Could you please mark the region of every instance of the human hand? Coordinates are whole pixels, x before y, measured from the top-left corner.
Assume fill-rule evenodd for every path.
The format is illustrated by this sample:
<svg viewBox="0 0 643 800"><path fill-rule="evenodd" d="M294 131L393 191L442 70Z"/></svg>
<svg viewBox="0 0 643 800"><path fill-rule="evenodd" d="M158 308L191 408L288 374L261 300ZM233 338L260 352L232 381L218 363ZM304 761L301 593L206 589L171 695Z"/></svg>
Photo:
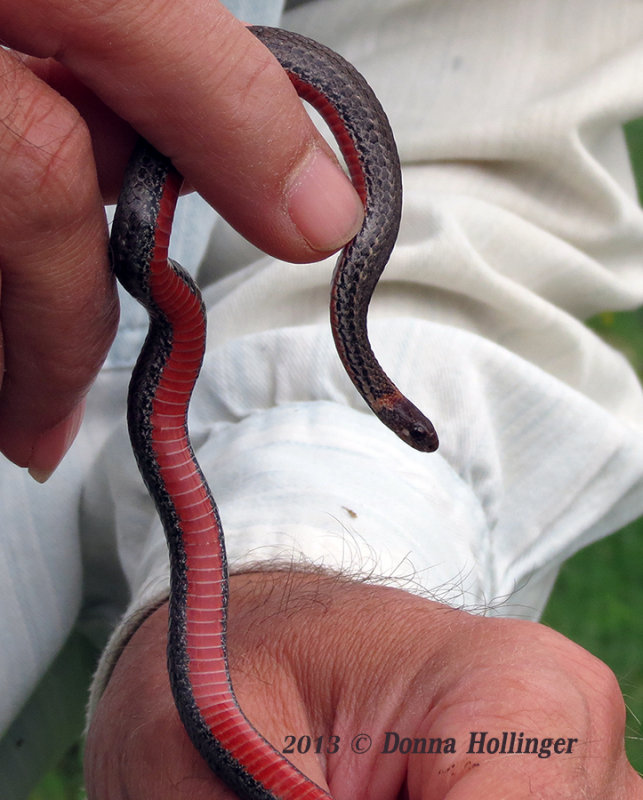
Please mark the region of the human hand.
<svg viewBox="0 0 643 800"><path fill-rule="evenodd" d="M115 199L135 136L140 133L170 158L191 184L250 240L273 255L293 261L311 261L323 257L348 241L360 225L362 211L359 199L307 117L285 73L269 53L217 0L163 2L150 0L5 0L0 9L0 38L25 57L0 49L0 105L4 112L0 132L0 247L2 339L0 350L0 451L42 481L56 467L75 435L82 416L82 402L109 348L117 323L117 301L107 257L107 229L102 201Z"/></svg>
<svg viewBox="0 0 643 800"><path fill-rule="evenodd" d="M315 574L260 571L230 578L229 652L232 678L241 707L259 730L280 750L295 738L291 761L336 798L368 798L372 800L466 800L479 797L606 800L643 798L643 782L627 762L624 750L624 705L615 678L606 666L564 637L538 624L473 616L403 592ZM173 705L165 666L166 606L162 607L141 626L123 652L92 720L86 747L86 786L89 800L160 797L166 800L231 800L235 796L222 786L189 742ZM402 739L441 742L441 752L408 754L400 752ZM492 739L498 739L501 750L504 731L504 753L478 752L481 736L471 741L472 733L487 733L482 749L493 749ZM528 738L537 738L540 752L550 751L549 757L519 753ZM366 746L358 734L369 734L373 747L359 754L351 750L351 741ZM310 735L311 747L307 754L297 754L297 742ZM389 731L400 737L388 736L390 753L382 753Z"/></svg>

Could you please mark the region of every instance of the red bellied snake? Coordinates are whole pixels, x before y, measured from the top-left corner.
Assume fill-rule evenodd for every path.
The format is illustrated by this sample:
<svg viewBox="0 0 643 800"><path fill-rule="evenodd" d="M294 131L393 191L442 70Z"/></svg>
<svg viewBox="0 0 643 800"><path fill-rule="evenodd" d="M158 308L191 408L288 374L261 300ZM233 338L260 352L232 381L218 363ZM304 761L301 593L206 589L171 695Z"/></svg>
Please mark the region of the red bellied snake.
<svg viewBox="0 0 643 800"><path fill-rule="evenodd" d="M124 287L148 309L150 330L131 379L128 402L128 425L133 448L142 476L162 518L170 552L171 576L168 647L168 668L176 705L188 735L214 772L245 800L329 800L329 795L305 776L256 731L237 704L230 679L226 649L227 570L223 533L216 505L194 455L187 431L187 409L202 361L205 344L205 311L198 289L187 273L167 256L173 214L182 180L165 157L141 140L129 164L112 227L110 246L113 269ZM331 325L339 355L353 383L377 416L412 447L427 452L435 450L439 444L432 424L394 386L376 360L367 337L366 320L369 301L397 238L401 208L401 183L399 159L388 120L369 86L354 68L334 52L306 38L276 28L249 28L278 58L301 97L316 107L332 129L366 210L363 228L342 252L334 272L331 293Z"/></svg>

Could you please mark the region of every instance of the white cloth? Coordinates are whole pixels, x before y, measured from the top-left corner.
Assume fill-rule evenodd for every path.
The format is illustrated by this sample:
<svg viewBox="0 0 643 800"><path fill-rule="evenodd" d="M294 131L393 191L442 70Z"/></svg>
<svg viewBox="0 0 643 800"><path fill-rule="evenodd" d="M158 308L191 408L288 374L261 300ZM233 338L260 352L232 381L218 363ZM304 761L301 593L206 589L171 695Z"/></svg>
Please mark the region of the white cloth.
<svg viewBox="0 0 643 800"><path fill-rule="evenodd" d="M279 24L284 3L284 0L221 0L224 5L228 7L237 18L243 21L256 24L275 26Z"/></svg>
<svg viewBox="0 0 643 800"><path fill-rule="evenodd" d="M376 354L402 390L434 420L442 442L437 455L416 454L370 416L338 364L327 322L327 295L332 263L292 266L258 254L193 198L182 207L183 231L175 232L174 251L185 267L197 266L210 316L207 358L189 418L198 457L219 503L233 570L261 559L305 560L389 581L469 609L538 618L560 563L573 552L643 513L643 392L629 364L581 323L602 310L632 308L643 302L643 222L620 126L643 113L643 5L633 0L546 0L421 2L410 0L317 0L286 14L284 24L337 48L366 75L391 117L404 167L404 215L399 241L372 305L369 325ZM160 525L137 475L124 430L125 386L142 337L145 316L127 302L120 336L90 398L87 421L64 465L43 490L6 465L2 465L6 550L0 570L9 609L0 628L0 722L10 720L81 611L86 626L103 629L117 621L127 600L134 615L167 593L167 558ZM134 623L121 622L95 688L99 692L113 654Z"/></svg>

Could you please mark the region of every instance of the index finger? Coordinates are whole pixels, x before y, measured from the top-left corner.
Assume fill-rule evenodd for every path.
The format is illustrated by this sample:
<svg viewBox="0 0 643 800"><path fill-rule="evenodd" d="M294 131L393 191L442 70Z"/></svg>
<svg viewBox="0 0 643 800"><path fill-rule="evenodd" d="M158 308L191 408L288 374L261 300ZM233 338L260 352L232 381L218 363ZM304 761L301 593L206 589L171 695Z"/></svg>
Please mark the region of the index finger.
<svg viewBox="0 0 643 800"><path fill-rule="evenodd" d="M167 3L162 0L7 0L0 11L0 31L11 46L33 55L56 58L165 155L169 156L186 179L246 237L271 254L293 261L313 261L339 248L357 232L363 213L360 199L310 120L282 68L265 47L217 0Z"/></svg>

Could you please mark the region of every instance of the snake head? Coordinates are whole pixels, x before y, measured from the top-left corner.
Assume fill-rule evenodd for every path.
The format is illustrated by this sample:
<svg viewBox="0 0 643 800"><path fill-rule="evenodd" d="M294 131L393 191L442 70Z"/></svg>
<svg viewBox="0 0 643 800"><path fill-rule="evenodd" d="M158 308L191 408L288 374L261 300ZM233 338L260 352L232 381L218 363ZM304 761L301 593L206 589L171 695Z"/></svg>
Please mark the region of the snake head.
<svg viewBox="0 0 643 800"><path fill-rule="evenodd" d="M438 449L439 441L437 433L432 423L414 404L398 391L393 394L384 396L378 399L372 406L374 412L382 422L390 428L397 436L414 449L424 452L433 452Z"/></svg>

